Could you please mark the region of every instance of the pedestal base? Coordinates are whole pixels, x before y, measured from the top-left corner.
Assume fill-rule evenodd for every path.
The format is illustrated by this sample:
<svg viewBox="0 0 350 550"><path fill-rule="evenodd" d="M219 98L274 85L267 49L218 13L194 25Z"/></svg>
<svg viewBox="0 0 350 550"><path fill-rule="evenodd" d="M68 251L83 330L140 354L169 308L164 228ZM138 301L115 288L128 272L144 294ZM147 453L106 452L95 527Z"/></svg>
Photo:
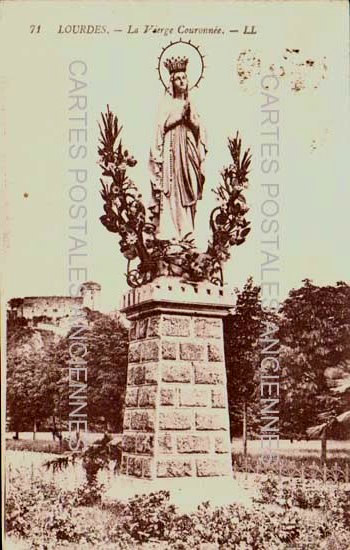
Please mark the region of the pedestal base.
<svg viewBox="0 0 350 550"><path fill-rule="evenodd" d="M122 474L132 477L153 480L161 479L163 487L165 479L180 478L187 487L192 478L226 478L232 476L231 455L222 319L233 305L232 297L225 295L223 290L210 284L189 285L174 278L170 279L165 277L131 291L123 299L123 311L132 322L129 337L128 373L122 443L123 453L121 467ZM204 482L199 479L198 488Z"/></svg>
<svg viewBox="0 0 350 550"><path fill-rule="evenodd" d="M248 507L252 507L252 492L247 490L236 480L226 477L206 479L192 478L186 479L185 484L183 479L160 479L151 481L134 479L127 476L118 476L104 497L104 501L111 502L117 501L125 502L137 495L142 495L165 490L170 492L170 503L175 505L178 509L179 513L190 513L195 511L200 504L209 501L212 507L218 507L233 504L238 504Z"/></svg>

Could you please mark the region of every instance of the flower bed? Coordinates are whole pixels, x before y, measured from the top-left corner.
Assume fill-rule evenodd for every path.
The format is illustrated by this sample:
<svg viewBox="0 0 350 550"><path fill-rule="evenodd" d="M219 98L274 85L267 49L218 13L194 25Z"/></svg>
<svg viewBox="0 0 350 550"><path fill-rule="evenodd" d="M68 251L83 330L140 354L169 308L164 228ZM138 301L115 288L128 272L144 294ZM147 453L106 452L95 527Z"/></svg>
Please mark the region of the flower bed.
<svg viewBox="0 0 350 550"><path fill-rule="evenodd" d="M280 550L288 548L310 550L335 547L341 550L347 550L350 537L349 493L319 484L308 484L302 488L297 481L280 485L276 482L266 481L260 485L260 498L250 510L237 504L214 509L209 502L201 505L195 513L181 515L170 502L166 491L136 497L125 503L101 504L101 486L82 485L77 491L59 489L54 482L46 482L36 474L24 476L23 472L11 481L8 490L6 508L6 529L8 535L27 541L28 548L45 549L73 548L98 547L106 549L110 547L116 550L133 550L137 548L166 548L170 550L202 550L207 547L213 550L229 549L236 550Z"/></svg>

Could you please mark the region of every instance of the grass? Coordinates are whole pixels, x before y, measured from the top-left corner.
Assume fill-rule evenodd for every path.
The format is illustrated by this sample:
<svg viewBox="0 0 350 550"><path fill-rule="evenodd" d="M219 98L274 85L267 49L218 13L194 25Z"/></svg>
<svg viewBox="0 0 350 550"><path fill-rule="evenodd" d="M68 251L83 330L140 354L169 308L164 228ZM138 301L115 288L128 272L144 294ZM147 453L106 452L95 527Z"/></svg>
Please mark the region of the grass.
<svg viewBox="0 0 350 550"><path fill-rule="evenodd" d="M308 478L314 474L319 478L323 477L323 466L321 460L321 443L319 440L301 441L295 441L292 443L288 440L279 440L277 449L277 442L272 442L271 447L271 452L272 458L270 466L268 466L268 454L266 454L266 462L267 466L263 469L266 473L273 471L278 472L280 462L286 475L297 475L301 475L301 469L305 468L305 474ZM257 473L257 470L262 470L260 459L263 453L260 440L254 440L248 441L247 450L247 468L245 465L245 461L243 453L243 441L235 438L232 442L232 454L235 472L239 472L246 471L252 473ZM327 456L326 465L329 470L340 470L339 478L344 481L348 478L350 481L350 441L338 440L329 440L327 443ZM329 474L330 479L334 476L334 472Z"/></svg>
<svg viewBox="0 0 350 550"><path fill-rule="evenodd" d="M59 441L53 441L51 434L51 432L37 432L35 441L33 438L33 434L30 432L20 432L18 440L13 439L13 432L8 432L6 435L6 449L14 451L23 451L54 454L61 454L69 450L69 446L64 440L68 440L69 436L69 432L62 432L63 438L63 442L61 447ZM101 433L84 433L82 439L88 444L92 443L104 435ZM112 434L115 440L116 441L121 440L121 434Z"/></svg>
<svg viewBox="0 0 350 550"><path fill-rule="evenodd" d="M296 441L292 443L288 440L279 440L277 449L273 449L274 457L280 459L285 471L300 471L302 467L309 471L313 467L322 469L320 457L320 441L316 440L306 441ZM15 441L11 438L6 440L6 450L11 451L19 451L23 453L42 453L58 455L68 450L66 444L60 447L60 443L49 439L52 434L45 432L39 432L34 442L32 438L32 434L27 432L20 434L21 439ZM329 440L327 444L327 468L332 469L337 468L343 473L339 479L345 480L350 474L350 441L341 441ZM262 452L260 440L249 440L248 445L248 459L247 472L256 473L258 468L258 462ZM243 443L241 439L233 439L232 444L234 468L235 473L246 471L243 453ZM84 434L84 439L88 442L92 442L103 435L99 433ZM121 438L121 434L115 434L114 437L116 441ZM323 476L323 471L317 472L318 477ZM308 471L305 475L309 476L313 473ZM271 471L271 467L266 469L267 472Z"/></svg>
<svg viewBox="0 0 350 550"><path fill-rule="evenodd" d="M321 452L321 444L320 440L299 441L295 440L292 444L288 439L280 439L278 442L278 449L273 449L275 452L284 456L309 455L319 456ZM53 444L51 432L37 432L35 441L33 442L33 436L32 432L21 432L17 441L13 439L14 432L6 432L6 441L7 447L16 450L16 445L20 446L20 442L28 441L28 445L33 444L35 448L40 448L40 442L45 442L48 444ZM331 456L341 456L350 458L350 440L329 440L327 443L327 453ZM248 455L258 455L262 452L260 439L248 440ZM232 448L234 453L239 453L243 452L243 442L241 438L232 438ZM90 443L102 437L103 433L88 432L83 434L84 441ZM111 434L116 441L121 439L121 434ZM63 437L68 439L70 432L62 432ZM34 450L26 447L22 450ZM14 448L10 442L14 443ZM271 445L275 445L273 441Z"/></svg>
<svg viewBox="0 0 350 550"><path fill-rule="evenodd" d="M61 447L59 442L55 441L35 440L36 441L23 439L24 440L16 440L6 439L6 449L14 451L25 451L43 453L60 454L66 450L62 447Z"/></svg>
<svg viewBox="0 0 350 550"><path fill-rule="evenodd" d="M84 440L89 443L95 441L103 436L103 432L84 432L82 435ZM36 441L44 441L53 442L51 432L47 431L45 432L36 432ZM33 441L33 432L19 432L19 439L20 441L24 440L28 440ZM6 440L13 440L14 432L6 432ZM70 435L70 431L61 431L64 438L68 439ZM121 434L111 434L112 436L117 438L121 438Z"/></svg>
<svg viewBox="0 0 350 550"><path fill-rule="evenodd" d="M271 442L271 450L274 454L284 458L289 457L299 457L297 456L319 458L321 453L321 444L320 440L298 441L291 442L285 439L281 439L277 442ZM340 440L329 440L327 443L327 453L328 457L346 458L350 459L350 441ZM257 439L258 440L250 440L247 445L248 455L255 456L262 454L261 440ZM239 454L243 452L243 441L239 438L234 438L232 441L233 454Z"/></svg>
<svg viewBox="0 0 350 550"><path fill-rule="evenodd" d="M279 440L277 449L272 449L274 457L280 459L282 470L282 475L300 475L303 468L305 477L316 476L323 479L324 473L320 457L320 441L315 440L307 441L296 441L292 443L288 440ZM45 454L58 455L68 450L66 445L60 446L59 442L50 440L51 433L39 432L34 442L31 433L22 433L19 440L6 439L6 451L20 451L21 457ZM259 458L262 454L261 440L248 440L248 458L246 466L243 454L243 443L241 439L232 439L232 452L234 473L245 472L254 474L259 473L279 472L279 467L276 460L269 466L262 468ZM337 478L341 481L350 480L350 441L341 441L329 440L327 444L327 478L332 479ZM84 439L89 443L101 437L99 433L84 434ZM121 434L117 434L113 437L117 440L121 438ZM79 480L83 474L79 471Z"/></svg>

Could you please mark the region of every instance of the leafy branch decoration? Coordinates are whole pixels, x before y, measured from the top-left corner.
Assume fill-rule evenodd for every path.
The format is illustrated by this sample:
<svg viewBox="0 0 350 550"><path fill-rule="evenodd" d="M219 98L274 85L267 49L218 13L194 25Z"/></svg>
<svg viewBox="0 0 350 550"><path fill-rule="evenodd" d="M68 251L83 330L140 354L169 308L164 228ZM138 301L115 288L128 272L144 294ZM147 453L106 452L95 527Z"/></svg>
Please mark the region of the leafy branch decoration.
<svg viewBox="0 0 350 550"><path fill-rule="evenodd" d="M221 182L214 191L220 204L212 211L209 222L212 234L206 252L199 252L195 247L189 235L176 244L158 239L156 235L156 225L147 220L152 220L152 212L147 216L147 211L136 186L127 173L128 168L134 167L137 162L123 146L120 136L122 129L117 118L107 106L107 112L102 115L102 121L99 125L100 130L99 161L103 178L99 179L102 186L101 195L104 202L104 214L99 219L109 232L120 234L119 246L122 253L128 261L126 275L129 286L138 287L151 281L160 275L177 276L191 283L206 281L219 285L223 285L223 263L230 258L230 247L244 243L250 230L250 223L245 216L249 209L243 193L248 184L248 178L251 156L249 149L242 154L242 144L238 132L234 138L228 140L228 147L233 162L221 172Z"/></svg>

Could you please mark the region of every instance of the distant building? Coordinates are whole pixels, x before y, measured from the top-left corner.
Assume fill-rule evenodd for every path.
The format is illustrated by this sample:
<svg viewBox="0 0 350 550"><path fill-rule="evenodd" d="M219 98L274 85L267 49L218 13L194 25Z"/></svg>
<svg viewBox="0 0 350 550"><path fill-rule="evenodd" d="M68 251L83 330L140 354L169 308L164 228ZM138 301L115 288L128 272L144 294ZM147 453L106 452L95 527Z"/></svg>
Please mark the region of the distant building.
<svg viewBox="0 0 350 550"><path fill-rule="evenodd" d="M59 296L44 296L34 297L14 298L8 301L8 315L10 319L14 319L41 320L45 318L55 323L61 319L72 315L77 308L82 307L86 307L93 311L100 311L100 298L101 286L97 283L91 281L81 284L81 294L79 297Z"/></svg>

